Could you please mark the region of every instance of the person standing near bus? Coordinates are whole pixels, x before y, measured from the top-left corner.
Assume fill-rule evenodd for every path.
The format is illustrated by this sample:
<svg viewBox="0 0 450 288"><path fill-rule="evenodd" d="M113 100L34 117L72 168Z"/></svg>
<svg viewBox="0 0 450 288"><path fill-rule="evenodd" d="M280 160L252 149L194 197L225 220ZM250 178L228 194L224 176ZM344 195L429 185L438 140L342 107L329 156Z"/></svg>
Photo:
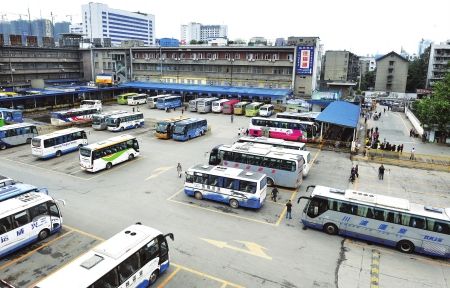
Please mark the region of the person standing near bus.
<svg viewBox="0 0 450 288"><path fill-rule="evenodd" d="M385 169L382 163L381 166L379 168L379 172L378 177L379 175L379 180L383 180L384 176L384 173Z"/></svg>
<svg viewBox="0 0 450 288"><path fill-rule="evenodd" d="M230 118L231 123L233 123L234 117L233 113L232 115L231 113Z"/></svg>
<svg viewBox="0 0 450 288"><path fill-rule="evenodd" d="M271 198L274 202L276 202L278 194L278 191L276 187L275 187L272 189Z"/></svg>
<svg viewBox="0 0 450 288"><path fill-rule="evenodd" d="M286 214L286 219L292 219L291 214L292 205L291 200L287 200L289 201L286 204L287 211Z"/></svg>
<svg viewBox="0 0 450 288"><path fill-rule="evenodd" d="M177 164L177 169L178 177L181 178L182 174L182 168L180 163Z"/></svg>

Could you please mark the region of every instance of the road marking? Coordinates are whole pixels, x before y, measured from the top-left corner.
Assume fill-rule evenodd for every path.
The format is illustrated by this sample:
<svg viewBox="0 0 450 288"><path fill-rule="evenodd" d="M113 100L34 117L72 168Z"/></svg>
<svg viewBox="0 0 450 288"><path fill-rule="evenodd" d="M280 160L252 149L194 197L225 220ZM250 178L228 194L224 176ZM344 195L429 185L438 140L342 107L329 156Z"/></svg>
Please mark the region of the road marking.
<svg viewBox="0 0 450 288"><path fill-rule="evenodd" d="M65 227L73 231L78 233L89 237L100 241L105 241L105 239L94 235L84 231L78 229L67 225L65 223L64 226Z"/></svg>
<svg viewBox="0 0 450 288"><path fill-rule="evenodd" d="M169 283L176 274L182 269L181 267L177 267L163 282L159 285L158 284L158 288L162 288Z"/></svg>
<svg viewBox="0 0 450 288"><path fill-rule="evenodd" d="M100 176L102 176L108 174L121 168L124 167L128 166L130 163L134 162L139 161L146 158L146 156L139 156L130 161L130 160L125 161L127 162L123 162L115 166L116 167L115 170L113 165L112 169L99 171L100 173L97 172L97 175L94 176L86 179L87 180L91 180Z"/></svg>
<svg viewBox="0 0 450 288"><path fill-rule="evenodd" d="M370 271L371 279L370 288L378 288L379 286L379 273L380 255L380 251L376 249L372 249L372 254L371 273Z"/></svg>
<svg viewBox="0 0 450 288"><path fill-rule="evenodd" d="M236 240L234 241L245 245L246 249L241 248L230 245L226 242L209 239L204 238L200 238L200 239L209 243L210 244L220 248L227 248L236 251L241 252L255 256L263 258L268 260L272 260L272 257L271 257L263 251L268 249L256 243L243 241Z"/></svg>
<svg viewBox="0 0 450 288"><path fill-rule="evenodd" d="M244 288L244 286L241 286L230 282L211 275L192 269L178 264L173 263L171 264L175 267L179 267L184 270L197 275L201 277L204 277L221 283L226 284L226 286L237 288Z"/></svg>
<svg viewBox="0 0 450 288"><path fill-rule="evenodd" d="M157 177L161 174L175 167L173 166L167 166L165 167L160 167L152 171L152 174L143 181L146 181Z"/></svg>
<svg viewBox="0 0 450 288"><path fill-rule="evenodd" d="M27 257L33 253L43 248L44 248L54 242L72 233L73 233L73 231L69 231L43 244L28 252L16 259L10 261L1 266L0 265L0 270L2 270L14 264Z"/></svg>
<svg viewBox="0 0 450 288"><path fill-rule="evenodd" d="M182 188L174 194L165 200L172 201L176 201L171 199L173 198L179 194L184 191L184 188Z"/></svg>
<svg viewBox="0 0 450 288"><path fill-rule="evenodd" d="M280 214L280 215L276 223L275 222L275 226L279 226L283 218L287 211L287 207L285 206ZM298 192L297 190L296 192L292 193L291 198L290 196L291 203L292 201L296 196Z"/></svg>

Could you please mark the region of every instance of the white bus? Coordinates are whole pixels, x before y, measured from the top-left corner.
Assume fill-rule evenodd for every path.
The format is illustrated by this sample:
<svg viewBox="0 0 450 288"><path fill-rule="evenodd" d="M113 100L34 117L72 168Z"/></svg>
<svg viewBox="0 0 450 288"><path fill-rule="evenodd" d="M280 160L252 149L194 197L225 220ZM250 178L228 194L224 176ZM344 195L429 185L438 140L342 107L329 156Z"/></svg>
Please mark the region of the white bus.
<svg viewBox="0 0 450 288"><path fill-rule="evenodd" d="M157 108L156 105L157 101L159 98L163 98L171 96L171 94L161 94L163 95L151 96L147 97L147 103L149 108L151 109L155 109Z"/></svg>
<svg viewBox="0 0 450 288"><path fill-rule="evenodd" d="M52 112L50 114L50 120L52 125L58 126L62 126L74 124L83 124L91 122L94 114L98 113L101 110L97 108L77 108L69 110Z"/></svg>
<svg viewBox="0 0 450 288"><path fill-rule="evenodd" d="M273 115L274 110L274 106L271 104L265 104L259 108L259 115L262 117L269 117Z"/></svg>
<svg viewBox="0 0 450 288"><path fill-rule="evenodd" d="M153 228L138 223L128 227L65 266L45 279L36 284L35 288L78 288L82 287L93 288L110 288L114 287L125 288L140 288L147 287L156 282L157 278L168 269L170 264L169 255L169 248L166 237L170 237L174 241L174 237L172 233L164 235L159 231Z"/></svg>
<svg viewBox="0 0 450 288"><path fill-rule="evenodd" d="M303 157L298 155L280 153L272 151L273 147L257 148L252 147L251 143L236 143L232 145L219 145L211 150L209 162L210 165L220 165L229 167L245 169L250 172L252 171L267 174L267 181L269 186L277 185L292 188L296 188L300 186L303 180L303 175L302 177L304 162Z"/></svg>
<svg viewBox="0 0 450 288"><path fill-rule="evenodd" d="M148 95L146 94L136 94L138 95L133 95L128 97L127 100L128 105L132 105L130 106L137 105L145 104L147 103L147 99Z"/></svg>
<svg viewBox="0 0 450 288"><path fill-rule="evenodd" d="M271 145L275 147L279 147L289 149L306 151L306 147L305 143L299 142L288 141L280 139L263 137L256 137L242 136L244 137L240 137L237 141L239 143L243 143L247 142L264 144Z"/></svg>
<svg viewBox="0 0 450 288"><path fill-rule="evenodd" d="M28 184L16 183L16 184L0 188L0 258L24 247L38 240L44 239L61 229L63 220L58 206L53 198L45 193L48 193L46 189L40 189Z"/></svg>
<svg viewBox="0 0 450 288"><path fill-rule="evenodd" d="M231 100L229 99L221 99L212 102L212 112L217 113L222 113L223 108L223 104Z"/></svg>
<svg viewBox="0 0 450 288"><path fill-rule="evenodd" d="M267 179L265 174L254 172L248 172L241 169L219 166L204 165L200 164L193 167L186 171L186 179L184 187L185 194L194 197L199 200L204 199L212 200L229 204L233 208L244 207L257 209L261 208L266 197Z"/></svg>
<svg viewBox="0 0 450 288"><path fill-rule="evenodd" d="M87 136L86 132L82 129L78 128L68 128L51 133L34 137L31 142L31 147L32 155L36 156L39 158L45 159L53 157L59 157L67 153L77 150L81 147L88 144Z"/></svg>
<svg viewBox="0 0 450 288"><path fill-rule="evenodd" d="M319 116L320 112L281 112L276 114L276 118L280 118L297 120L301 121L310 122L316 122L316 118Z"/></svg>
<svg viewBox="0 0 450 288"><path fill-rule="evenodd" d="M94 108L100 111L102 110L102 104L101 100L82 100L80 106L80 108Z"/></svg>
<svg viewBox="0 0 450 288"><path fill-rule="evenodd" d="M198 101L197 106L197 112L202 113L206 113L211 112L212 106L212 102L217 100L219 99L215 97L211 97L209 98L202 98Z"/></svg>
<svg viewBox="0 0 450 288"><path fill-rule="evenodd" d="M343 190L320 186L308 186L314 188L310 197L299 197L298 202L302 199L307 199L308 201L302 214L301 220L305 226L321 230L331 235L339 234L395 247L402 252L408 253L417 252L430 255L450 258L450 208L438 208L412 203L404 199L352 190Z"/></svg>
<svg viewBox="0 0 450 288"><path fill-rule="evenodd" d="M106 121L107 123L107 130L112 131L123 131L129 129L143 127L145 122L144 117L142 112L129 112L131 113L118 114L107 117Z"/></svg>
<svg viewBox="0 0 450 288"><path fill-rule="evenodd" d="M107 129L107 125L106 121L107 117L114 115L123 114L129 112L122 110L113 110L115 111L101 112L103 113L94 114L92 118L92 128L96 130L103 130Z"/></svg>
<svg viewBox="0 0 450 288"><path fill-rule="evenodd" d="M189 103L189 111L192 112L196 112L197 110L197 106L200 100L204 99L202 98L198 98L196 99L190 100Z"/></svg>
<svg viewBox="0 0 450 288"><path fill-rule="evenodd" d="M37 130L36 125L28 123L19 123L17 124L7 125L0 127L0 150L4 150L7 148L23 144L27 144L31 143L32 138L38 135L38 131Z"/></svg>
<svg viewBox="0 0 450 288"><path fill-rule="evenodd" d="M109 139L85 146L80 149L80 165L82 169L90 172L94 172L105 169L110 169L112 166L128 160L132 160L137 156L139 156L139 145L137 140L135 137L128 135L121 135Z"/></svg>

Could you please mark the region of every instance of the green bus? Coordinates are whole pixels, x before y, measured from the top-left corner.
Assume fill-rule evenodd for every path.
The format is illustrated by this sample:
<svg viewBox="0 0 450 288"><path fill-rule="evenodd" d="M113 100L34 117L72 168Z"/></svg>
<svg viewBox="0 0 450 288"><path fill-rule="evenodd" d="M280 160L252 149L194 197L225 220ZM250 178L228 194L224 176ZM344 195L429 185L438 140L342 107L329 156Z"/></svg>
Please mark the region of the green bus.
<svg viewBox="0 0 450 288"><path fill-rule="evenodd" d="M139 94L137 93L123 93L125 94L121 94L117 96L117 102L118 104L127 105L128 103L128 97L133 96L135 96Z"/></svg>
<svg viewBox="0 0 450 288"><path fill-rule="evenodd" d="M246 104L245 111L245 116L254 117L259 115L259 108L265 103L259 102L254 102L247 105Z"/></svg>

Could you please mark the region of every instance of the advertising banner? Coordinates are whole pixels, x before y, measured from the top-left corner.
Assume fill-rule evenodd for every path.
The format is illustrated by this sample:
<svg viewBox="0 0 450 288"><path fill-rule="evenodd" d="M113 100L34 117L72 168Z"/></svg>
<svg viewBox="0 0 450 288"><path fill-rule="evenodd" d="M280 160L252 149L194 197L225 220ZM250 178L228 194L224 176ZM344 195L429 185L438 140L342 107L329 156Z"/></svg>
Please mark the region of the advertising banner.
<svg viewBox="0 0 450 288"><path fill-rule="evenodd" d="M310 46L298 46L296 47L297 51L297 56L295 66L296 64L295 72L296 70L296 75L312 75L313 71L314 57L314 47Z"/></svg>

